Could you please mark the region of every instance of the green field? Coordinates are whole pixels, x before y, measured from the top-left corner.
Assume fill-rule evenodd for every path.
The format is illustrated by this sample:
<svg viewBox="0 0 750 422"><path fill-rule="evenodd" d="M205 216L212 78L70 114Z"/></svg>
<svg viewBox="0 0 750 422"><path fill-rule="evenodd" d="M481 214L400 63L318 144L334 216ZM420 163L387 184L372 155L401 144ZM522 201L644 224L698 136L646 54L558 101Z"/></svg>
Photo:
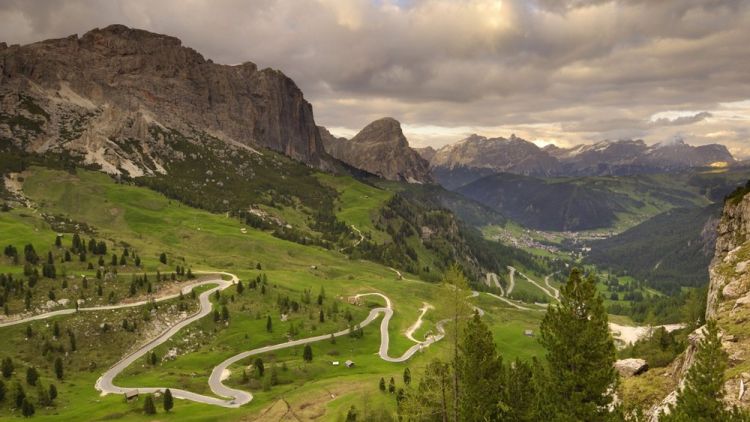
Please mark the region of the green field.
<svg viewBox="0 0 750 422"><path fill-rule="evenodd" d="M414 344L403 333L415 322L424 301L432 305L415 337L422 338L445 316L445 287L408 278L398 281L391 269L368 261L351 259L336 251L285 241L243 224L237 219L192 208L147 189L126 184L118 184L104 174L78 170L75 174L34 167L25 177L24 192L37 207L0 213L1 244L14 244L20 251L29 242L42 257L53 250L58 270L72 276L66 289L53 285L62 281L41 278L38 285L72 298L84 292L79 275L95 276L80 261L60 262L54 242L57 233L43 215L59 215L90 226L94 237L108 243L108 253L122 254L125 248L141 257L141 267L120 266L118 277L105 286L104 292L114 291L117 302L124 299L133 274L171 273L177 264L198 271L222 270L237 274L245 285L260 276L267 277L266 294L246 288L242 295L230 287L218 300L229 309L230 321L217 323L209 316L185 329L154 351L159 358L157 365L137 361L115 380L123 386L173 386L208 394L207 377L214 365L238 352L285 341L293 323L296 327L295 339L332 332L347 327L344 316L348 310L354 323L364 318L371 306L383 306L378 299L370 299L360 306L348 305L346 298L357 293L382 292L391 298L395 312L389 328L391 339L389 354L397 357ZM314 361L303 364L299 347L260 356L277 372L278 384L269 386L251 376L243 388L254 393L256 399L239 409L226 409L179 400L172 414L158 413L159 419L202 420L234 420L246 416L271 415L288 405L296 413L336 421L352 404L395 411L395 398L377 390L380 377L394 377L401 388L400 375L408 365L416 378L429 360L447 354L447 342L436 343L404 364L384 362L376 356L380 341L378 320L364 329L362 338L339 337L334 345L327 340L313 345ZM177 318L176 299L148 312L140 307L116 311L100 311L58 318L60 324L75 331L79 347L66 358L66 377L57 383L59 397L51 408L37 408L35 419L143 420L142 402L125 403L121 396L99 396L93 387L98 376L130 347L141 343L167 320ZM496 299L483 296L473 300L485 310L498 346L507 359L538 357L542 351L535 338L523 336L523 329L535 329L543 312L530 314L514 310ZM347 178L320 176L340 192L336 215L343 221L375 232L370 214L392 194ZM37 358L24 346L26 324L0 329L14 340L0 345L0 357L12 356L18 369L12 378L24 383L21 373L30 365L38 367L44 386L54 381L50 362L55 352ZM314 300L281 322L278 302L283 296L300 302L305 290L309 290ZM3 258L3 272L22 277L23 268ZM235 365L227 384L236 386L243 365ZM331 360L355 360L355 369L330 365ZM12 419L21 414L6 402L0 409ZM140 321L131 333L122 328L122 319ZM34 332L49 331L47 321L30 323ZM194 309L195 301L187 295L180 309ZM44 334L44 340L65 345L65 336L55 339ZM322 287L326 292L322 306L314 302ZM162 359L170 349L177 349L176 359ZM266 317L272 316L273 331L266 332ZM172 282L154 283L154 292ZM70 235L63 235L63 249L69 246ZM158 261L162 252L168 256L167 265ZM25 386L29 397L35 397L33 387ZM324 324L318 320L321 308L326 315ZM103 321L107 321L107 333L101 333ZM110 338L123 345L111 347ZM9 302L18 309L18 297Z"/></svg>

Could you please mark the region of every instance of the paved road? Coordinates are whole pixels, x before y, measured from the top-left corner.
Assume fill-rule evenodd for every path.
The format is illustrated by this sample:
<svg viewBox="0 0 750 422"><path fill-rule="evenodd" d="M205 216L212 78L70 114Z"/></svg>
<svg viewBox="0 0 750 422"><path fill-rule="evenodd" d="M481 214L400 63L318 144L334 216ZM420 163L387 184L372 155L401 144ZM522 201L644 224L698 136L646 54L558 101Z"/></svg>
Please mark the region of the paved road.
<svg viewBox="0 0 750 422"><path fill-rule="evenodd" d="M123 394L128 391L136 390L140 393L151 393L162 392L168 387L120 387L114 384L115 377L137 360L168 340L185 327L209 314L214 309L209 297L215 292L228 288L237 282L238 278L233 274L221 272L214 276L202 279L182 289L182 294L189 293L195 287L208 284L217 285L199 295L199 310L174 325L123 358L107 370L95 383L95 388L103 394ZM273 351L330 339L331 333L263 347L240 353L227 359L214 367L209 378L209 388L218 398L175 388L169 388L175 398L185 399L201 403L231 408L236 408L251 401L254 397L251 393L225 386L222 381L222 376L229 366L248 357ZM380 358L389 362L403 362L411 358L415 353L444 338L445 334L444 326L450 319L441 320L436 324L437 334L431 336L409 348L401 356L393 357L388 354L390 339L388 329L393 313L391 299L380 293L364 293L355 297L378 296L385 300L386 306L372 309L366 318L358 325L363 328L384 314L380 326L381 343L378 353ZM76 309L65 309L6 323L0 327L18 324L30 321L74 313ZM91 311L110 310L144 305L151 301L147 300L125 304L87 308L80 308L79 311ZM180 293L151 299L158 302L178 297ZM331 334L335 337L350 335L349 328ZM484 311L477 307L473 307L480 315L484 315ZM229 276L231 280L222 280L221 275ZM477 297L479 292L473 292L469 297Z"/></svg>
<svg viewBox="0 0 750 422"><path fill-rule="evenodd" d="M515 284L514 278L516 270L514 267L508 266L509 274L509 285L506 292L505 291L505 296L507 296L511 294L514 288Z"/></svg>
<svg viewBox="0 0 750 422"><path fill-rule="evenodd" d="M21 324L28 322L45 319L57 316L73 314L77 312L85 312L120 309L125 308L142 306L152 302L159 302L176 298L179 296L179 292L175 294L160 296L154 296L148 299L129 303L113 305L106 305L94 307L80 307L76 310L75 308L68 308L31 316L10 321L0 322L0 328ZM191 292L193 288L207 284L215 284L217 281L206 280L202 278L187 285L181 289L182 294L187 294Z"/></svg>
<svg viewBox="0 0 750 422"><path fill-rule="evenodd" d="M199 284L216 284L217 286L200 294L199 299L200 306L199 310L166 330L133 352L127 355L109 369L96 381L95 388L103 394L121 394L135 389L142 393L152 393L165 390L162 388L126 388L116 386L113 381L116 376L138 359L142 357L159 345L165 342L183 328L209 314L212 310L212 305L209 296L218 290L223 290L237 282L238 278L234 274L223 273L216 274L231 276L231 281L224 280L219 276L209 280L203 281ZM179 389L169 389L175 397L208 404L231 406L231 402Z"/></svg>
<svg viewBox="0 0 750 422"><path fill-rule="evenodd" d="M498 279L498 278L497 274L493 273L487 273L486 277L487 279L487 283L486 281L487 286L491 287L493 283L500 291L500 295L505 297L505 292L503 288Z"/></svg>
<svg viewBox="0 0 750 422"><path fill-rule="evenodd" d="M230 407L237 407L249 402L253 397L251 393L226 386L222 381L222 374L232 365L242 360L255 355L330 339L331 333L263 347L240 353L222 362L213 369L209 379L209 385L213 393L219 396L233 398L219 405ZM378 353L380 358L389 362L403 362L409 359L418 351L443 338L445 334L442 322L437 324L438 334L429 337L424 341L414 345L398 357L392 357L388 354L389 344L389 334L388 329L390 320L394 314L390 298L380 293L366 293L357 295L354 297L379 296L385 300L386 306L372 309L367 317L358 325L362 327L367 326L382 314L384 315L380 325L381 342ZM349 328L331 334L335 337L345 336L350 334Z"/></svg>
<svg viewBox="0 0 750 422"><path fill-rule="evenodd" d="M551 291L544 287L539 284L539 283L520 272L518 272L521 276L525 278L527 281L535 286L551 298L554 299L558 300L558 298Z"/></svg>
<svg viewBox="0 0 750 422"><path fill-rule="evenodd" d="M556 298L559 302L559 290L551 285L549 282L549 280L553 274L549 274L551 275L547 275L544 279L544 281L549 290L553 292L554 294L555 300Z"/></svg>

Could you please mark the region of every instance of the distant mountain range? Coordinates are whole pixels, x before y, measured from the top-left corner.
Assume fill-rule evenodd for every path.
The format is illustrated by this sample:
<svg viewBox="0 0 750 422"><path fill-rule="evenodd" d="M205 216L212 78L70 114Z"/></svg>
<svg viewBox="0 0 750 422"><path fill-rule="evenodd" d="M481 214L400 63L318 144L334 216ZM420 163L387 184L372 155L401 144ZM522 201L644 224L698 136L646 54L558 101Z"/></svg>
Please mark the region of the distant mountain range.
<svg viewBox="0 0 750 422"><path fill-rule="evenodd" d="M579 145L572 148L561 148L551 145L541 148L533 143L512 135L508 138L489 138L477 135L473 135L435 151L431 149L421 149L420 153L429 160L434 178L447 189L456 189L488 175L499 173L508 173L540 177L554 177L652 174L678 172L693 168L715 165L732 165L738 163L727 148L721 145L690 146L680 139L648 146L643 140L603 141L589 145Z"/></svg>

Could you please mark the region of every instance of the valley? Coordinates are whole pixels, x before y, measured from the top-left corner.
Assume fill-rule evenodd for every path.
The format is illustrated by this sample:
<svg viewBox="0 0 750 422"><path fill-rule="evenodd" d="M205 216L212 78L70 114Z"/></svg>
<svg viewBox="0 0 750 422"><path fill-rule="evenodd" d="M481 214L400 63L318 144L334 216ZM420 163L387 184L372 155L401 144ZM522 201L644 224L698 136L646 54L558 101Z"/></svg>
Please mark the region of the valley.
<svg viewBox="0 0 750 422"><path fill-rule="evenodd" d="M646 120L613 116L611 121L579 121L596 127L627 123L634 130L613 132L580 129L570 122L521 122L523 102L509 93L486 94L488 105L500 98L515 108L476 119L456 105L476 101L433 86L430 73L447 72L441 65L417 74L397 63L413 52L416 40L405 37L401 53L370 58L386 67L383 74L369 74L372 63L346 49L352 63L305 68L335 40L283 55L297 82L275 67L262 68L244 57L230 65L196 51L175 37L117 24L21 45L0 42L0 338L0 420L140 421L149 420L222 421L597 421L748 420L747 320L750 216L750 170L744 150L719 127L696 141L697 128L727 118L723 110L673 116L652 110ZM549 12L565 21L579 7L538 4L523 13ZM327 27L370 25L350 10L327 23ZM587 97L576 98L560 116L579 116ZM458 38L439 57L464 44L482 44L480 37ZM590 72L562 67L560 75L574 79ZM262 26L279 24L269 17L284 11L271 6ZM314 76L321 71L344 79L337 84ZM395 15L412 6L398 3L384 5ZM271 41L246 38L248 50ZM493 15L504 5L491 3L482 14ZM422 122L427 105L435 125ZM415 95L400 106L393 97ZM500 82L492 76L481 92Z"/></svg>

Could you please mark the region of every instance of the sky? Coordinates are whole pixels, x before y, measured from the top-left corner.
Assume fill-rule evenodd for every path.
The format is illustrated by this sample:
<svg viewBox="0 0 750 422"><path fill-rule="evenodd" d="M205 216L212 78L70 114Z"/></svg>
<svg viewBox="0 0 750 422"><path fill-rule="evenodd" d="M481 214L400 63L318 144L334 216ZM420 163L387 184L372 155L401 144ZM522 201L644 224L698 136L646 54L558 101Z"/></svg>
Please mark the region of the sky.
<svg viewBox="0 0 750 422"><path fill-rule="evenodd" d="M316 121L338 135L350 137L369 122L386 115L399 119L412 146L442 146L475 133L492 137L516 135L542 145L552 143L563 147L609 139L641 138L648 143L667 142L680 138L693 145L723 143L739 157L750 158L750 0L399 0L64 0L0 0L0 41L22 44L75 34L116 23L176 36L185 44L218 63L235 64L247 61L281 70L295 80L314 107Z"/></svg>

